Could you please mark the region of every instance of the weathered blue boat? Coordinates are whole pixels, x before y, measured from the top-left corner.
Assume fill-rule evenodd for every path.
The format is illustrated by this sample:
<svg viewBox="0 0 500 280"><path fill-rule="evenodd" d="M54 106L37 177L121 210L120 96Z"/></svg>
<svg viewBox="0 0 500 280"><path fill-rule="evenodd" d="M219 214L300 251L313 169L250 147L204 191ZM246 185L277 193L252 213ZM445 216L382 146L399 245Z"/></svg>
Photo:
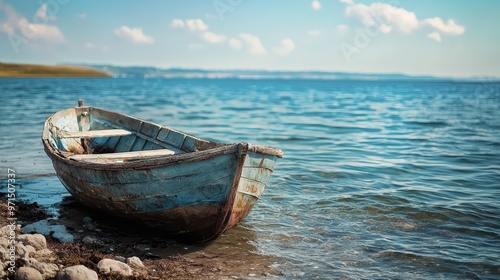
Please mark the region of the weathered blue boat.
<svg viewBox="0 0 500 280"><path fill-rule="evenodd" d="M83 100L79 100L79 106L60 111L47 118L44 126L42 138L45 151L52 161L55 170L61 182L76 200L89 207L115 215L161 225L166 234L187 234L198 241L208 241L216 238L245 218L263 192L274 169L277 158L281 158L283 154L281 150L273 147L252 145L244 142L231 144L218 143L201 139L167 127L112 111L83 105Z"/></svg>

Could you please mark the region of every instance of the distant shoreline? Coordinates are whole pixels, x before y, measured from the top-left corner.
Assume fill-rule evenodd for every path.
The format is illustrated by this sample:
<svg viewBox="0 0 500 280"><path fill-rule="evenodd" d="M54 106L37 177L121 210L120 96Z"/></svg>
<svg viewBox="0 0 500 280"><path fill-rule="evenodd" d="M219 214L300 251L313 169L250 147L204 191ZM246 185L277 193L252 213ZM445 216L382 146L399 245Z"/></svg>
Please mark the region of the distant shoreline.
<svg viewBox="0 0 500 280"><path fill-rule="evenodd" d="M76 66L67 66L61 65L57 66L47 65L27 64L5 63L0 63L0 78L24 78L22 77L31 78L38 77L42 78L47 77L99 77L106 78L111 76L106 73L88 67Z"/></svg>

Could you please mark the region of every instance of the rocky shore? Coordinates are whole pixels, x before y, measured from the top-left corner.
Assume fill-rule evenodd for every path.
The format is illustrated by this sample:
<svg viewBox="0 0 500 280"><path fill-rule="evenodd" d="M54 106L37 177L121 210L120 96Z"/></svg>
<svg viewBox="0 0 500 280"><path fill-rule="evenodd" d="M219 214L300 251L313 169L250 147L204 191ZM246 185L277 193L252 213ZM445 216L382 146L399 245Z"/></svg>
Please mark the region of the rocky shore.
<svg viewBox="0 0 500 280"><path fill-rule="evenodd" d="M255 254L245 248L246 244L245 240L238 241L230 240L213 245L197 245L181 243L164 237L148 229L125 229L113 220L96 218L95 213L88 213L77 203L70 199L65 202L58 219L51 217L43 208L34 203L16 203L16 219L2 213L9 213L7 203L2 198L0 205L0 279L30 280L47 279L73 280L110 279L251 279L276 278L280 273L273 268L273 260L268 257Z"/></svg>

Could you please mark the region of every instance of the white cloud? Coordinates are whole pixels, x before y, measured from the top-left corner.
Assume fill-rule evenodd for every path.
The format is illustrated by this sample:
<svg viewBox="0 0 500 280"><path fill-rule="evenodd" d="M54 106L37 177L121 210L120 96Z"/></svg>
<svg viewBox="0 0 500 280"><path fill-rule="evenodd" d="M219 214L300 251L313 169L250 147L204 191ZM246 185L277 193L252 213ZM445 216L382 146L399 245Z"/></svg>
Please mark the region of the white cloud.
<svg viewBox="0 0 500 280"><path fill-rule="evenodd" d="M454 19L450 19L445 23L442 19L438 17L433 17L435 18L430 18L422 20L421 22L422 26L426 26L426 25L430 26L443 34L456 36L461 35L465 32L465 27L457 24Z"/></svg>
<svg viewBox="0 0 500 280"><path fill-rule="evenodd" d="M309 36L318 36L322 33L318 30L308 30L307 33Z"/></svg>
<svg viewBox="0 0 500 280"><path fill-rule="evenodd" d="M314 10L318 10L321 9L321 5L319 1L318 0L314 0L313 2L312 0L311 6Z"/></svg>
<svg viewBox="0 0 500 280"><path fill-rule="evenodd" d="M442 40L442 35L456 36L461 35L465 32L465 27L459 24L453 19L449 19L445 22L442 18L436 17L419 20L415 13L402 8L397 7L384 3L379 2L368 5L356 3L352 0L340 0L340 2L347 4L345 11L346 16L355 20L364 27L373 27L378 28L381 33L387 34L393 31L398 31L405 34L409 34L419 29L426 28L430 32L426 37L439 42Z"/></svg>
<svg viewBox="0 0 500 280"><path fill-rule="evenodd" d="M350 26L349 25L341 24L337 26L337 30L341 32L348 32L346 31L350 30Z"/></svg>
<svg viewBox="0 0 500 280"><path fill-rule="evenodd" d="M40 21L52 21L56 20L56 17L52 15L47 15L47 5L45 2L37 11L35 15L35 19L39 22Z"/></svg>
<svg viewBox="0 0 500 280"><path fill-rule="evenodd" d="M124 38L131 41L136 43L151 44L155 41L153 37L144 34L142 30L142 28L130 28L126 26L121 26L121 27L114 30L114 34L119 37Z"/></svg>
<svg viewBox="0 0 500 280"><path fill-rule="evenodd" d="M186 20L186 25L190 30L194 31L198 30L200 31L204 31L208 29L208 26L200 19L189 19L191 20Z"/></svg>
<svg viewBox="0 0 500 280"><path fill-rule="evenodd" d="M237 49L238 50L242 48L242 43L241 41L237 39L231 38L228 42L230 47L234 49Z"/></svg>
<svg viewBox="0 0 500 280"><path fill-rule="evenodd" d="M202 34L202 38L206 41L210 43L221 43L227 40L227 37L224 35L219 35L212 32L205 32Z"/></svg>
<svg viewBox="0 0 500 280"><path fill-rule="evenodd" d="M184 28L185 26L185 24L183 20L181 19L173 19L170 25L171 27L176 28Z"/></svg>
<svg viewBox="0 0 500 280"><path fill-rule="evenodd" d="M295 44L294 43L291 39L287 38L282 40L281 41L281 46L279 47L274 48L275 53L282 56L290 54L295 48Z"/></svg>
<svg viewBox="0 0 500 280"><path fill-rule="evenodd" d="M251 54L257 55L261 55L266 53L266 51L262 44L260 40L257 36L247 33L243 33L239 35L239 36L245 44Z"/></svg>
<svg viewBox="0 0 500 280"><path fill-rule="evenodd" d="M42 40L48 42L60 43L64 41L64 37L58 27L54 25L38 24L34 24L26 22L25 24L21 24L22 26L23 33L29 38L37 40Z"/></svg>
<svg viewBox="0 0 500 280"><path fill-rule="evenodd" d="M392 27L388 25L382 24L379 27L379 29L382 33L387 34L391 32L392 31Z"/></svg>
<svg viewBox="0 0 500 280"><path fill-rule="evenodd" d="M340 2L346 4L350 5L354 4L353 0L340 0Z"/></svg>
<svg viewBox="0 0 500 280"><path fill-rule="evenodd" d="M108 47L103 45L104 46L101 46L94 44L90 42L86 42L85 45L86 48L91 49L98 49L102 51L102 52L106 52L110 49Z"/></svg>
<svg viewBox="0 0 500 280"><path fill-rule="evenodd" d="M355 4L347 6L345 12L346 16L354 18L362 22L364 26L382 25L386 26L382 29L389 32L393 29L399 30L403 33L410 33L419 28L419 22L415 14L404 9L395 7L384 3L373 3L369 6L362 4Z"/></svg>
<svg viewBox="0 0 500 280"><path fill-rule="evenodd" d="M427 38L428 38L437 42L441 42L442 40L441 35L437 32L433 32L428 34L427 33Z"/></svg>
<svg viewBox="0 0 500 280"><path fill-rule="evenodd" d="M170 25L173 28L187 28L192 31L204 31L208 29L210 27L204 23L202 19L190 19L186 20L178 19L173 19Z"/></svg>
<svg viewBox="0 0 500 280"><path fill-rule="evenodd" d="M4 21L0 23L0 31L1 31L10 35L20 35L29 40L38 40L50 43L59 43L64 42L64 36L57 26L38 22L38 21L42 19L38 17L45 17L45 21L49 21L49 17L46 14L46 7L42 6L36 13L34 18L37 22L35 23L29 21L24 17L16 12L12 6L5 4L0 0L0 15L3 11L4 16L2 17Z"/></svg>
<svg viewBox="0 0 500 280"><path fill-rule="evenodd" d="M87 17L87 13L79 13L81 14L77 14L76 16L81 19L85 19Z"/></svg>
<svg viewBox="0 0 500 280"><path fill-rule="evenodd" d="M5 23L1 25L0 26L0 30L4 32L5 33L9 34L13 34L14 33L14 29L9 25Z"/></svg>

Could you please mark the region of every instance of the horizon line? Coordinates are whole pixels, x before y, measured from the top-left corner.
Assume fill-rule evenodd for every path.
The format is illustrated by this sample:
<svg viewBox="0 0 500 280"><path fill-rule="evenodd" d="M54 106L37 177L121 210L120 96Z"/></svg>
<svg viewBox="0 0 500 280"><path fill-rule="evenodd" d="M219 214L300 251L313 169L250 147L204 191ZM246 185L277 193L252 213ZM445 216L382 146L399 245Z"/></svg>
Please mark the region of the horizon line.
<svg viewBox="0 0 500 280"><path fill-rule="evenodd" d="M339 70L323 70L311 69L307 70L281 69L270 69L248 68L216 68L200 67L160 66L129 64L100 63L82 62L60 62L52 64L47 64L24 62L10 62L0 61L0 63L9 64L20 64L43 65L49 65L84 66L90 67L95 66L108 66L120 68L130 68L134 67L141 68L150 68L162 70L187 70L196 71L219 72L241 71L242 72L246 71L250 72L252 71L274 73L309 73L313 72L325 74L338 74L361 75L382 75L386 76L393 75L398 75L405 76L409 78L426 78L439 79L460 80L464 79L467 80L471 80L491 82L496 82L500 81L500 76L490 75L468 75L464 76L425 74L417 74L401 72L350 72Z"/></svg>

